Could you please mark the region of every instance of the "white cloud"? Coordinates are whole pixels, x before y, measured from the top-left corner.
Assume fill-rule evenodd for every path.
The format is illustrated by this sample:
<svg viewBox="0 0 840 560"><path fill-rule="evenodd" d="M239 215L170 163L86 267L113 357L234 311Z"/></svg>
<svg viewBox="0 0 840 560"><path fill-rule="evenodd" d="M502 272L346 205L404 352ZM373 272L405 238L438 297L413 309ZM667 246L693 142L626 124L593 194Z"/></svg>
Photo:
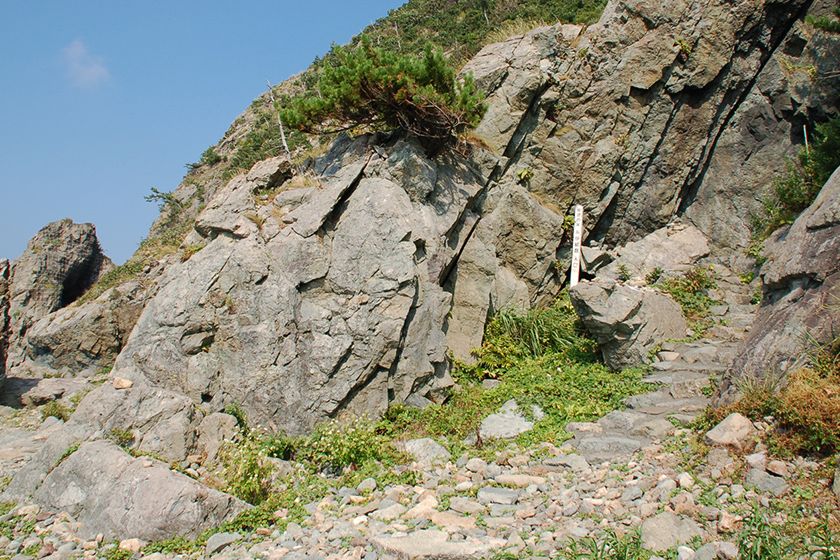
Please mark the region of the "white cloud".
<svg viewBox="0 0 840 560"><path fill-rule="evenodd" d="M74 86L85 89L91 89L99 86L106 82L110 76L109 72L102 58L91 53L88 48L82 40L77 39L73 41L62 50L62 57L69 79Z"/></svg>

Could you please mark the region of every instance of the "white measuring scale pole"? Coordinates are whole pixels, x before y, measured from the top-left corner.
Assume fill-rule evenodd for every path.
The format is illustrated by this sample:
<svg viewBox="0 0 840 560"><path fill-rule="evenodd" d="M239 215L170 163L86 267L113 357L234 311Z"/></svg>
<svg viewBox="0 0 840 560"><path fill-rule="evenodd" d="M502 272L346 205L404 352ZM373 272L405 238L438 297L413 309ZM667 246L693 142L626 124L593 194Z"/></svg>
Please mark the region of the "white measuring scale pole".
<svg viewBox="0 0 840 560"><path fill-rule="evenodd" d="M574 211L574 224L572 244L572 254L570 280L570 287L576 286L579 282L580 265L583 221L583 207L580 205L576 205Z"/></svg>

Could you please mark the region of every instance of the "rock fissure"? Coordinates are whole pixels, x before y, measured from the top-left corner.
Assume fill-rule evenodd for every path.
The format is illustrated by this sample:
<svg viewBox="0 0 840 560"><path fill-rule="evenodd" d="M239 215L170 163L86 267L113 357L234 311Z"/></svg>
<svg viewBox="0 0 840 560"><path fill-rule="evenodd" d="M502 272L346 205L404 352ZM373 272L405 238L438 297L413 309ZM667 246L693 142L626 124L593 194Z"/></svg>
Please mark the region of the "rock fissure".
<svg viewBox="0 0 840 560"><path fill-rule="evenodd" d="M796 14L788 17L787 22L782 31L777 32L766 52L762 52L757 69L737 97L728 108L726 115L716 130L710 142L705 147L698 164L687 177L680 190L677 199L678 203L674 212L674 216L684 214L686 210L695 200L706 173L711 165L717 145L737 111L742 107L746 99L754 90L759 77L775 54L782 46L794 25L803 18L812 4L812 0L806 0ZM709 131L713 130L718 122L715 118ZM720 104L721 110L728 105L725 101ZM724 72L725 67L715 78L716 81Z"/></svg>

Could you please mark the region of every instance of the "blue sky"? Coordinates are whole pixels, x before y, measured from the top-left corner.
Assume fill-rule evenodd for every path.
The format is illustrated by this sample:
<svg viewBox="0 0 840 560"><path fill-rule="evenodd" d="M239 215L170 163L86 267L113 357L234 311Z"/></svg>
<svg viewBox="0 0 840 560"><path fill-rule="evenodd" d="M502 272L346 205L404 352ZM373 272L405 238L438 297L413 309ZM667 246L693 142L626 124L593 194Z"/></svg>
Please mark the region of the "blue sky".
<svg viewBox="0 0 840 560"><path fill-rule="evenodd" d="M153 185L163 191L175 188L185 172L185 163L197 161L204 148L217 142L234 118L266 87L266 79L276 83L307 67L314 57L327 51L333 42L344 43L365 26L403 3L399 0L329 1L325 0L232 2L217 0L188 1L0 0L0 258L18 258L29 238L48 222L66 217L95 224L105 252L119 264L132 254L157 213L157 206L143 201Z"/></svg>

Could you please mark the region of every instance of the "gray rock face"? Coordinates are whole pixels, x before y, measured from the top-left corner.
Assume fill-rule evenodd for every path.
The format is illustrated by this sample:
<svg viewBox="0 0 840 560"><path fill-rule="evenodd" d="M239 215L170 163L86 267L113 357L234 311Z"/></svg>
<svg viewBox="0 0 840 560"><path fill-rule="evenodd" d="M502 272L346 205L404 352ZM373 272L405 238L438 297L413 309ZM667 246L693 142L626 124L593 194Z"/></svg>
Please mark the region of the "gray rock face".
<svg viewBox="0 0 840 560"><path fill-rule="evenodd" d="M414 393L435 397L430 391L449 384L443 328L451 297L439 284L458 253L457 223L483 182L476 169L437 162L422 200L414 200L403 182L414 179L402 173L409 160L430 163L414 145L401 143L387 161L370 151L364 140L339 143L324 161L323 185L292 202L283 196L281 208L273 204L258 205L252 193L265 187L243 175L230 182L199 218L197 229L208 245L185 262L172 266L160 281L158 292L145 308L114 369L115 376L144 380L183 394L215 411L231 403L242 403L253 422L299 434L324 418L344 414L380 414L393 399L401 402Z"/></svg>
<svg viewBox="0 0 840 560"><path fill-rule="evenodd" d="M603 270L598 272L598 276L604 278L619 279L619 267L623 266L630 277L628 281L632 283L643 283L647 274L658 268L668 272L686 272L703 257L709 255L710 249L706 235L691 224L675 223L657 230L637 241L628 243L616 249L613 261Z"/></svg>
<svg viewBox="0 0 840 560"><path fill-rule="evenodd" d="M761 270L764 297L752 330L739 348L738 357L721 385L720 400L725 402L735 398L737 381L742 378L777 378L805 364L816 343L824 344L832 340L840 330L840 315L837 311L840 300L840 171L835 171L810 207L799 216L791 227L777 231L765 244L767 261Z"/></svg>
<svg viewBox="0 0 840 560"><path fill-rule="evenodd" d="M606 364L614 369L645 363L654 345L668 338L680 338L685 336L687 325L679 307L672 299L651 289L634 287L607 280L597 280L590 282L582 282L570 290L571 301L586 328L597 340Z"/></svg>
<svg viewBox="0 0 840 560"><path fill-rule="evenodd" d="M117 360L114 373L145 387L173 392L214 412L233 402L243 404L254 422L293 433L305 432L323 418L382 413L390 402L437 400L449 384L447 350L464 361L481 342L486 321L494 311L507 307L530 307L552 298L563 284L570 238L563 219L575 202L585 205L585 240L611 245L639 239L684 215L697 224L719 208L707 182L713 168L719 181L732 167L724 139L734 122L748 130L756 120L739 111L743 100L798 94L773 117L781 126L768 128L767 146L790 151L790 121L829 102L823 91L837 91L835 77L810 86L767 71L788 39L803 48L788 56L805 56L819 68L832 59L833 39L820 33L786 38L805 0L768 5L758 0L732 4L716 0L710 6L642 0L610 4L597 26L547 26L482 50L466 67L488 93L489 110L476 131L491 150L475 150L470 158L444 156L431 160L411 142L389 136L340 141L309 169L312 185L295 181L287 164L276 158L262 163L222 187L215 181L188 241L205 246L185 262L169 266ZM667 337L684 326L661 314L667 304L654 301L651 316L630 304L617 324L628 331L604 334L616 347L609 357L615 367L644 360L648 339ZM84 346L116 348L101 341L92 344L69 337L75 363L62 364L58 354L33 349L31 357L60 368L79 368ZM192 200L196 185L186 185L174 195L180 200ZM728 222L727 233L711 236L713 245L728 235L741 238ZM696 255L706 250L697 237L686 254ZM665 234L664 243L686 234L687 228ZM32 341L51 339L46 324ZM740 200L755 203L754 192L739 193ZM755 159L750 169L768 168L767 161ZM675 38L691 46L690 52L681 51ZM18 343L16 363L25 358ZM102 418L120 416L102 409ZM230 150L231 136L220 147Z"/></svg>
<svg viewBox="0 0 840 560"><path fill-rule="evenodd" d="M146 302L149 294L146 287L137 282L133 281L107 290L95 300L81 305L72 305L45 316L32 325L28 331L25 342L25 360L14 369L38 373L44 370L53 374L57 372L67 376L95 374L100 368L111 366L124 345Z"/></svg>
<svg viewBox="0 0 840 560"><path fill-rule="evenodd" d="M61 461L47 476L34 493L34 498L48 509L68 512L83 524L80 534L90 539L100 532L108 539L134 537L149 541L160 540L179 534L194 537L206 529L218 525L226 519L245 509L247 505L233 497L208 488L183 475L170 471L165 464L145 457L133 458L113 444L103 441L82 444L77 451Z"/></svg>
<svg viewBox="0 0 840 560"><path fill-rule="evenodd" d="M99 276L113 266L108 258L102 253L93 224L76 224L68 219L48 224L32 238L23 254L13 265L8 291L9 303L9 331L6 365L7 369L20 363L25 358L25 338L28 330L38 319L73 302L95 283Z"/></svg>

